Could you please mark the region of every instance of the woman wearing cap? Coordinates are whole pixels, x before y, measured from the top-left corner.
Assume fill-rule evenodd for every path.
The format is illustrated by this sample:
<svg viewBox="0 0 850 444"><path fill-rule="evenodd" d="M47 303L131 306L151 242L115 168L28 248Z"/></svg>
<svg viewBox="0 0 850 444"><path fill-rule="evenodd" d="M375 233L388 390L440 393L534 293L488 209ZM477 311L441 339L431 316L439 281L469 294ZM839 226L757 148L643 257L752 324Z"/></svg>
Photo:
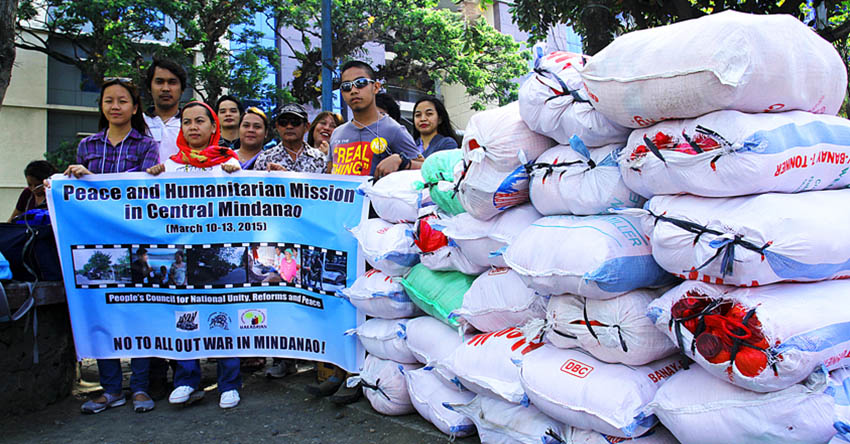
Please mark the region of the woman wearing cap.
<svg viewBox="0 0 850 444"><path fill-rule="evenodd" d="M249 107L242 116L239 125L239 148L236 152L243 170L251 170L260 154L262 153L264 144L267 137L269 124L266 114L257 107Z"/></svg>
<svg viewBox="0 0 850 444"><path fill-rule="evenodd" d="M230 173L241 169L239 159L234 151L217 145L220 137L220 127L217 115L208 105L196 101L186 105L180 113L181 128L177 138L178 151L163 163L149 168L148 173L156 175L166 171L224 171ZM177 360L174 375L175 388L169 396L169 403L189 405L204 398L204 391L199 389L201 378L200 360ZM236 407L240 401L238 389L241 388L240 358L217 358L218 388L221 393L219 405L222 409Z"/></svg>
<svg viewBox="0 0 850 444"><path fill-rule="evenodd" d="M310 146L304 142L304 136L308 128L307 112L299 104L287 104L282 107L276 119L276 126L281 142L276 146L260 154L254 165L254 170L283 171L314 173L323 173L326 168L326 156L320 151Z"/></svg>

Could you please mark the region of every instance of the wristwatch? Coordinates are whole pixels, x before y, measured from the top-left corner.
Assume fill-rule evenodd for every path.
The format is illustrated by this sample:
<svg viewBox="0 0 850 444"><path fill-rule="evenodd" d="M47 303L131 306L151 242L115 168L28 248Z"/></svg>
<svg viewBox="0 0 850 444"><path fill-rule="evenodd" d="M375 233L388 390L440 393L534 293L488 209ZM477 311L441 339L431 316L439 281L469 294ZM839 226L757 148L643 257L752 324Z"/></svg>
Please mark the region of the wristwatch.
<svg viewBox="0 0 850 444"><path fill-rule="evenodd" d="M401 163L399 167L399 170L404 170L408 169L411 163L410 159L408 159L399 154L399 155L401 159Z"/></svg>

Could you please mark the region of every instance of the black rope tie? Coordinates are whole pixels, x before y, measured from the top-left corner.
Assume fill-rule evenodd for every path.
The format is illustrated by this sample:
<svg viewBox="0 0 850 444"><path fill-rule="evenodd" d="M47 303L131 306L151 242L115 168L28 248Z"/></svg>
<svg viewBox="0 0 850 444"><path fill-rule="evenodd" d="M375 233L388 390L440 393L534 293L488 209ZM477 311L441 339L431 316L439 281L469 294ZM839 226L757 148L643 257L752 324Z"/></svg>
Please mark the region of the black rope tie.
<svg viewBox="0 0 850 444"><path fill-rule="evenodd" d="M666 160L661 153L658 147L654 144L652 140L645 135L644 134L643 139L648 149L659 159L666 164Z"/></svg>
<svg viewBox="0 0 850 444"><path fill-rule="evenodd" d="M380 382L380 378L378 378L375 383L374 385L367 383L366 381L361 379L361 384L366 388L376 391L385 397L387 400L392 402L392 399L385 393L383 389L379 387Z"/></svg>
<svg viewBox="0 0 850 444"><path fill-rule="evenodd" d="M585 324L592 337L597 340L598 343L599 339L597 335L593 329L590 323L587 313L586 306L586 301L583 308L583 319L584 317Z"/></svg>
<svg viewBox="0 0 850 444"><path fill-rule="evenodd" d="M624 352L628 353L628 348L626 343L622 335L622 330L620 326L618 325L613 325L612 328L616 328L618 333L620 344Z"/></svg>
<svg viewBox="0 0 850 444"><path fill-rule="evenodd" d="M716 253L710 258L698 267L691 270L684 270L683 273L702 269L722 255L721 266L722 276L732 275L735 258L734 248L736 245L760 254L764 261L764 251L772 245L772 240L760 246L743 239L743 235L737 234L724 245L718 248ZM662 215L657 215L648 210L651 216L656 218L656 222L661 221L669 223L685 231L695 234L694 246L697 243L699 238L702 234L707 233L717 236L723 236L727 234L693 222L676 219Z"/></svg>
<svg viewBox="0 0 850 444"><path fill-rule="evenodd" d="M731 142L715 131L712 130L701 125L697 125L695 129L696 132L705 135L718 139L723 144L731 148L733 146ZM713 158L710 162L710 166L712 170L716 170L716 163L721 157L724 154L721 152Z"/></svg>
<svg viewBox="0 0 850 444"><path fill-rule="evenodd" d="M543 102L547 103L551 100L563 96L570 95L576 103L591 103L588 99L581 97L578 90L570 89L559 76L544 68L535 67L534 71L539 75L544 77L553 79L559 84L562 89L561 91L556 91L554 96L551 96Z"/></svg>
<svg viewBox="0 0 850 444"><path fill-rule="evenodd" d="M530 176L537 170L546 170L542 178L542 183L545 183L546 179L553 174L555 169L567 167L578 164L585 163L579 159L575 161L565 162L551 164L547 163L530 163L525 166L526 173ZM589 169L596 167L592 160L587 163L591 165ZM566 170L560 173L559 180L561 179Z"/></svg>
<svg viewBox="0 0 850 444"><path fill-rule="evenodd" d="M701 154L705 151L687 135L683 129L682 134L682 136L685 140L696 152Z"/></svg>
<svg viewBox="0 0 850 444"><path fill-rule="evenodd" d="M553 439L559 443L563 444L567 444L562 438L558 436L556 432L550 428L546 431L545 435Z"/></svg>
<svg viewBox="0 0 850 444"><path fill-rule="evenodd" d="M466 175L472 163L471 161L467 163L464 159L464 167L460 176L457 182L453 188L453 192L452 197L453 198L458 194L461 184L466 177ZM480 148L486 152L486 148L482 146Z"/></svg>

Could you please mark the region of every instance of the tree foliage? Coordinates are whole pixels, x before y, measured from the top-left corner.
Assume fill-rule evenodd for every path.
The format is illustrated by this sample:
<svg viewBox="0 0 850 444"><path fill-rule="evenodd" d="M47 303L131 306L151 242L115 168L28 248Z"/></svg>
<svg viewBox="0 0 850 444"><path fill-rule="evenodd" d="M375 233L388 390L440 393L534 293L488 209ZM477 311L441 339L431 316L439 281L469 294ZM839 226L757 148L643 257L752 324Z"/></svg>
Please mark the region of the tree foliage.
<svg viewBox="0 0 850 444"><path fill-rule="evenodd" d="M437 0L334 0L332 18L333 52L337 66L352 58L361 58L366 55L363 49L368 43L380 43L391 56L386 63L376 67L378 76L397 86L411 87L425 91L433 91L437 80L465 85L468 94L476 98L474 106L480 108L484 102L498 101L502 103L516 99L517 87L510 80L525 73L530 54L519 50L519 45L509 36L499 33L483 19L467 20L459 13L437 8ZM294 28L301 36L298 42L283 39L300 65L291 88L293 94L301 103L314 102L320 95L321 72L322 66L319 28L321 12L321 0L287 0L274 4L274 15L281 26Z"/></svg>
<svg viewBox="0 0 850 444"><path fill-rule="evenodd" d="M567 23L584 38L585 52L591 55L599 51L613 39L614 35L628 31L647 28L699 17L724 10L734 10L751 13L776 14L789 14L811 22L812 13L806 0L613 0L515 0L510 10L520 29L528 31L532 41L544 40L551 24ZM817 31L829 42L844 42L850 32L850 21L846 20L847 12L850 8L850 1L814 0L813 6L825 5L821 10L827 14L826 26Z"/></svg>

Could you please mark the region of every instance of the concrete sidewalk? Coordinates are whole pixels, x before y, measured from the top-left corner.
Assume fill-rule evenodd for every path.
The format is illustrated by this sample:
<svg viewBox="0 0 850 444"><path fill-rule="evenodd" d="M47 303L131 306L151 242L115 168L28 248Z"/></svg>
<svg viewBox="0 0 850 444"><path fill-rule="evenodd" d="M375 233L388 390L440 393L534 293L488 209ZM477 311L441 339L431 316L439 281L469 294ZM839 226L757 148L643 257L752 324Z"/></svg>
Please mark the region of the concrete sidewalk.
<svg viewBox="0 0 850 444"><path fill-rule="evenodd" d="M226 411L218 407L219 394L215 388L215 363L205 363L202 385L206 386L206 399L186 408L169 405L166 399L158 401L155 410L142 414L134 413L130 404L93 415L82 415L78 408L90 394L98 390L96 367L94 361L86 360L81 370L82 380L78 384L74 395L40 412L0 419L1 441L12 443L257 443L364 444L449 443L449 438L416 414L399 417L389 417L376 413L364 398L349 406L337 406L325 399L316 399L306 393L303 387L315 379L315 371L307 371L279 380L267 380L261 371L244 375L240 406ZM460 444L478 443L477 436L455 441Z"/></svg>

